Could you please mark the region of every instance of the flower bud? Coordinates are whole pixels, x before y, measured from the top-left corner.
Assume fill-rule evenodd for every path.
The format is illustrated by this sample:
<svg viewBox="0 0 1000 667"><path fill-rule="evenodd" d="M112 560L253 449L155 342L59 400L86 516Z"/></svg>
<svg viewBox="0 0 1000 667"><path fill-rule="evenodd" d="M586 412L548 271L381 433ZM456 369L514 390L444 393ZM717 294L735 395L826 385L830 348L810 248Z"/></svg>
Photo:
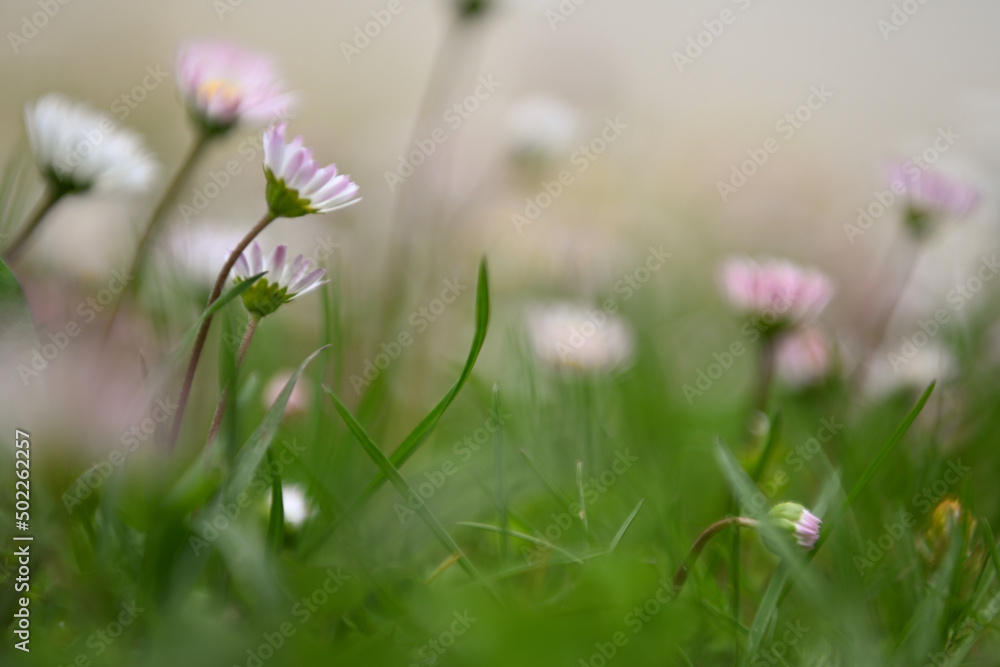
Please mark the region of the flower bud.
<svg viewBox="0 0 1000 667"><path fill-rule="evenodd" d="M800 504L791 502L784 502L776 505L771 509L763 522L771 530L761 534L766 547L778 555L782 555L774 543L769 543L772 538L780 535L786 539L790 548L792 538L799 547L803 547L808 551L814 547L820 537L820 528L822 521Z"/></svg>

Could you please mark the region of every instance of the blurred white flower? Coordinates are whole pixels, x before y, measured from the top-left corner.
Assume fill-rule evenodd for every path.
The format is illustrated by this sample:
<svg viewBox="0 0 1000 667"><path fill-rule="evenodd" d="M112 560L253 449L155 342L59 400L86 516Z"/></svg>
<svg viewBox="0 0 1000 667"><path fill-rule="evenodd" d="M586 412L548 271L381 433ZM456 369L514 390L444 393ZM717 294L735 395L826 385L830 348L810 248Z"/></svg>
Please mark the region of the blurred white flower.
<svg viewBox="0 0 1000 667"><path fill-rule="evenodd" d="M211 288L230 253L238 244L242 236L240 232L232 229L210 225L189 225L172 229L164 245L161 259L168 265L170 269L184 279L196 284Z"/></svg>
<svg viewBox="0 0 1000 667"><path fill-rule="evenodd" d="M511 151L516 158L529 160L542 159L550 159L566 153L577 139L581 128L580 114L577 109L557 98L546 94L531 94L518 99L508 111L506 118Z"/></svg>
<svg viewBox="0 0 1000 667"><path fill-rule="evenodd" d="M283 484L282 489L282 505L285 522L295 527L301 526L309 516L311 512L306 494L304 490L301 486L294 484Z"/></svg>
<svg viewBox="0 0 1000 667"><path fill-rule="evenodd" d="M919 347L907 342L900 347L888 350L884 349L878 354L866 378L864 392L873 397L880 397L901 389L909 389L924 390L934 379L941 383L954 378L958 370L957 361L948 349L934 342L930 342Z"/></svg>
<svg viewBox="0 0 1000 667"><path fill-rule="evenodd" d="M288 417L298 417L307 413L311 404L312 390L305 377L300 377L299 381L295 384L285 408L284 415ZM274 373L263 391L263 400L265 408L270 408L276 400L293 374L292 368Z"/></svg>
<svg viewBox="0 0 1000 667"><path fill-rule="evenodd" d="M142 191L151 184L159 166L146 151L139 135L130 130L117 127L111 117L96 111L84 102L76 103L59 94L51 93L25 107L25 120L28 137L36 162L47 180L60 192L81 192L91 189L107 191Z"/></svg>
<svg viewBox="0 0 1000 667"><path fill-rule="evenodd" d="M533 307L527 312L526 323L529 342L534 353L542 364L558 370L575 370L599 372L610 372L625 366L632 358L634 343L632 331L622 319L597 308L588 308L568 303L558 303Z"/></svg>
<svg viewBox="0 0 1000 667"><path fill-rule="evenodd" d="M797 388L811 385L817 383L827 376L832 366L832 344L827 335L819 327L808 326L788 333L777 340L775 352L776 373L788 384Z"/></svg>

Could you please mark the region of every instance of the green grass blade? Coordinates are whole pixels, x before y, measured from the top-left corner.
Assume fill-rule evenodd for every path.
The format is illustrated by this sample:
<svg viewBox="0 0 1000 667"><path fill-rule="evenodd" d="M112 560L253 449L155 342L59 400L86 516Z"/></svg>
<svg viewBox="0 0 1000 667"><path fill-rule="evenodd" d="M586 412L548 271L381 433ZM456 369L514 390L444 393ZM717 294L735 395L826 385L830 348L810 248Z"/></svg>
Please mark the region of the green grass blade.
<svg viewBox="0 0 1000 667"><path fill-rule="evenodd" d="M783 560L778 567L768 586L751 626L748 639L747 650L740 664L743 667L750 665L750 661L756 656L760 649L768 626L776 611L778 602L782 595L783 589L790 576L791 567Z"/></svg>
<svg viewBox="0 0 1000 667"><path fill-rule="evenodd" d="M266 455L271 478L272 492L272 501L269 519L267 542L273 554L277 556L282 552L284 540L284 516L283 507L282 484L279 467L275 465L274 457L268 448Z"/></svg>
<svg viewBox="0 0 1000 667"><path fill-rule="evenodd" d="M639 512L644 503L644 499L641 499L634 509L625 520L610 543L607 552L609 554L613 552Z"/></svg>
<svg viewBox="0 0 1000 667"><path fill-rule="evenodd" d="M336 409L361 446L376 465L404 498L418 497L416 493L402 477L394 465L371 439L362 426L331 390L324 385L323 389L330 397ZM438 520L430 511L425 504L421 503L416 512L450 554L456 558L460 566L477 582L486 585L485 581L465 554Z"/></svg>
<svg viewBox="0 0 1000 667"><path fill-rule="evenodd" d="M914 407L899 426L895 430L879 451L875 458L852 488L848 495L844 507L845 511L851 507L857 498L863 491L886 459L896 446L919 415L936 386L936 381L930 384Z"/></svg>
<svg viewBox="0 0 1000 667"><path fill-rule="evenodd" d="M227 486L227 498L232 499L247 487L274 439L284 414L285 408L295 385L309 363L328 346L323 346L308 356L296 369L273 404L269 409L260 424L237 454Z"/></svg>
<svg viewBox="0 0 1000 667"><path fill-rule="evenodd" d="M388 459L397 469L412 456L426 439L460 391L470 376L486 337L490 315L489 288L487 263L484 256L479 266L476 296L475 331L472 345L465 364L457 381L438 403L410 433ZM354 506L358 506L367 500L387 479L381 470L369 484Z"/></svg>
<svg viewBox="0 0 1000 667"><path fill-rule="evenodd" d="M518 531L502 528L488 524L460 521L455 525L458 525L501 534L507 536L513 537L533 544L546 549L550 549L565 556L571 561L580 564L584 562L571 553L543 539Z"/></svg>
<svg viewBox="0 0 1000 667"><path fill-rule="evenodd" d="M507 564L509 557L509 542L507 532L509 521L504 476L505 440L505 431L504 420L499 417L502 413L499 385L495 384L493 388L492 399L492 410L499 423L493 438L494 456L494 490L498 511L500 528L504 531L500 537L500 555L502 563Z"/></svg>

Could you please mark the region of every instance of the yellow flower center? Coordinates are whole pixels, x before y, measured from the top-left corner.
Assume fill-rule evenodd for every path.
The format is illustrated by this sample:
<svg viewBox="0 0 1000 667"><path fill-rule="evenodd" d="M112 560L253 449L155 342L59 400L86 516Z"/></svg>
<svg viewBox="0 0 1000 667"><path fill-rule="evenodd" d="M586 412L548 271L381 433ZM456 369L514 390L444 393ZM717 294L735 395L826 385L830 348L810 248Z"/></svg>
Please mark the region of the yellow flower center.
<svg viewBox="0 0 1000 667"><path fill-rule="evenodd" d="M199 87L199 96L208 99L220 97L227 102L233 102L239 98L241 91L240 87L236 82L226 79L220 79L207 80Z"/></svg>

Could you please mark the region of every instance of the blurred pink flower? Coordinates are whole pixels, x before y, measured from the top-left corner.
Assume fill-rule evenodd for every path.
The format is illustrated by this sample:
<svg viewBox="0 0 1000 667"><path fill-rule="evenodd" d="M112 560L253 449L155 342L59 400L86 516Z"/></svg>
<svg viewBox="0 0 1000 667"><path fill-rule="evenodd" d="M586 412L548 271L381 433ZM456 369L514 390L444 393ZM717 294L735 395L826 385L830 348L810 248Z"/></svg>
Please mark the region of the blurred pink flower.
<svg viewBox="0 0 1000 667"><path fill-rule="evenodd" d="M802 387L814 384L824 378L830 372L832 357L831 342L825 333L817 327L808 326L787 334L778 340L775 353L776 371L783 380L793 387Z"/></svg>
<svg viewBox="0 0 1000 667"><path fill-rule="evenodd" d="M266 129L263 140L265 174L267 179L267 201L272 213L281 217L296 217L308 214L329 212L357 203L359 188L347 175L339 175L335 164L320 168L313 159L311 150L304 147L302 137L297 137L288 144L285 140L285 124L281 123Z"/></svg>
<svg viewBox="0 0 1000 667"><path fill-rule="evenodd" d="M909 209L908 214L911 223L926 223L926 218L947 216L962 217L971 213L980 203L980 193L972 184L948 176L941 172L928 168L922 170L910 163L894 164L890 169L890 182L894 191L903 193L907 199ZM916 231L924 231L922 227Z"/></svg>
<svg viewBox="0 0 1000 667"><path fill-rule="evenodd" d="M294 100L294 95L284 91L272 61L269 57L250 51L231 43L206 41L186 45L180 49L177 60L178 85L184 102L195 117L209 130L223 131L242 121L265 123L286 112Z"/></svg>
<svg viewBox="0 0 1000 667"><path fill-rule="evenodd" d="M719 271L719 280L722 293L732 306L746 313L761 316L765 324L775 330L814 319L819 315L833 296L835 289L830 279L818 270L802 268L787 260L768 259L759 263L747 257L733 257L723 261Z"/></svg>
<svg viewBox="0 0 1000 667"><path fill-rule="evenodd" d="M288 417L298 417L307 413L312 399L312 391L307 379L303 377L295 384L284 411L284 415ZM271 377L263 392L263 400L265 408L270 408L276 400L293 374L291 369L278 372Z"/></svg>

